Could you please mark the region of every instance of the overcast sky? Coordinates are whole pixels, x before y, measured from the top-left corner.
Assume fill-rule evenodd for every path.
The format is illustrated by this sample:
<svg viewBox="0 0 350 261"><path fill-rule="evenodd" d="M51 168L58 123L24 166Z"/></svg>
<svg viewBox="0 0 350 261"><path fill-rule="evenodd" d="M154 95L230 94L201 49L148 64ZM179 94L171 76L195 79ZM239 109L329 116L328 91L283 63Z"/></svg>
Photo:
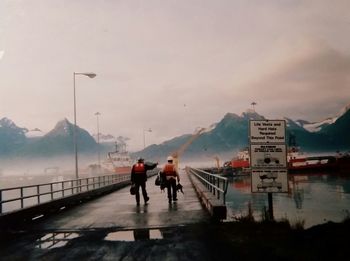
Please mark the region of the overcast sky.
<svg viewBox="0 0 350 261"><path fill-rule="evenodd" d="M143 149L143 130L151 128L152 132L146 133L146 144L159 143L178 135L193 132L196 127L205 127L221 120L227 112L240 114L256 102L256 111L268 118L275 119L283 117L316 121L333 116L350 102L350 0L344 0L184 0L124 0L0 0L0 118L8 117L21 127L39 128L45 131L51 130L60 119L67 118L73 123L73 72L95 72L98 76L93 79L83 76L76 76L77 103L77 124L91 133L96 133L96 111L100 112L100 127L102 133L130 137L129 148L133 150Z"/></svg>

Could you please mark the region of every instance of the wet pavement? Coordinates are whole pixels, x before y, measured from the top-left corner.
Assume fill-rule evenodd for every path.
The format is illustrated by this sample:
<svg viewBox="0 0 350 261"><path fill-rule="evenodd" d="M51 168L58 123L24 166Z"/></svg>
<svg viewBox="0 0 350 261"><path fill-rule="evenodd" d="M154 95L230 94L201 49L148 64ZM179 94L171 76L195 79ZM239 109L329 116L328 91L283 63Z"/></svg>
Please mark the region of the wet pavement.
<svg viewBox="0 0 350 261"><path fill-rule="evenodd" d="M130 187L123 188L115 192L90 201L78 206L66 209L52 216L37 220L30 226L21 231L17 231L7 239L1 241L0 256L10 260L36 260L40 259L51 260L176 260L207 260L206 247L200 239L196 238L196 233L189 232L185 229L188 225L209 224L210 216L201 204L186 173L182 171L180 175L184 193L178 193L178 199L176 203L168 204L166 189L163 193L154 183L156 177L149 178L146 189L150 198L150 203L137 206L135 197L129 194ZM190 246L194 251L183 252Z"/></svg>
<svg viewBox="0 0 350 261"><path fill-rule="evenodd" d="M19 235L5 242L1 242L0 255L2 260L153 260L187 260L191 261L196 260L222 260L216 251L220 251L221 245L211 241L210 235L204 233L207 224L195 224L191 225L153 229L115 230L111 228L69 232L45 232L27 233Z"/></svg>
<svg viewBox="0 0 350 261"><path fill-rule="evenodd" d="M129 191L130 186L70 209L64 211L37 223L38 225L33 227L33 229L46 230L74 230L104 228L114 228L116 227L125 229L142 228L163 227L202 222L209 219L209 215L203 208L193 188L188 176L185 172L181 172L181 183L183 187L184 194L178 192L178 201L169 205L166 190L162 192L159 187L154 185L156 176L149 178L146 187L150 200L147 205L142 203L138 207L134 196L130 195Z"/></svg>

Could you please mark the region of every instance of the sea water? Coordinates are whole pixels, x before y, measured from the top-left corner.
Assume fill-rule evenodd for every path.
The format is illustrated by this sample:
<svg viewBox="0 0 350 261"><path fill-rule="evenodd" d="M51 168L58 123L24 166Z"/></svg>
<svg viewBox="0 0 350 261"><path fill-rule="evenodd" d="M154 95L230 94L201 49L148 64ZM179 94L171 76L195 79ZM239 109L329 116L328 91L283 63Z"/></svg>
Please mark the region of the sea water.
<svg viewBox="0 0 350 261"><path fill-rule="evenodd" d="M275 220L288 219L291 224L304 223L304 227L307 228L319 224L325 223L329 221L340 222L346 218L350 217L350 173L346 173L342 175L335 173L313 173L301 174L290 174L288 177L289 193L273 193L273 208ZM268 209L268 197L267 193L251 193L251 180L250 176L237 177L229 178L229 186L226 198L226 203L228 207L228 217L230 221L239 218L248 214L248 208L251 207L255 220L261 220L263 217L264 209Z"/></svg>

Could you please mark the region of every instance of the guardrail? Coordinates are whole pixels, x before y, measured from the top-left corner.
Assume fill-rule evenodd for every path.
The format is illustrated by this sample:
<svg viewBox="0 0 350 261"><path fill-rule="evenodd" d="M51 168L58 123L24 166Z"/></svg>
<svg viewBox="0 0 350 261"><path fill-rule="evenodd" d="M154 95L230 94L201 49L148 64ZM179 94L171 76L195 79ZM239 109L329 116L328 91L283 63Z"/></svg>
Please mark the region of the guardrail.
<svg viewBox="0 0 350 261"><path fill-rule="evenodd" d="M228 186L228 182L227 178L198 169L195 168L187 167L188 172L196 176L205 186L208 190L210 192L218 199L223 201L223 204L227 203L226 202L226 195Z"/></svg>
<svg viewBox="0 0 350 261"><path fill-rule="evenodd" d="M114 175L109 175L76 179L33 185L0 189L0 214L2 214L14 211L60 199L70 196L105 187L111 185L130 180L130 174L112 174Z"/></svg>

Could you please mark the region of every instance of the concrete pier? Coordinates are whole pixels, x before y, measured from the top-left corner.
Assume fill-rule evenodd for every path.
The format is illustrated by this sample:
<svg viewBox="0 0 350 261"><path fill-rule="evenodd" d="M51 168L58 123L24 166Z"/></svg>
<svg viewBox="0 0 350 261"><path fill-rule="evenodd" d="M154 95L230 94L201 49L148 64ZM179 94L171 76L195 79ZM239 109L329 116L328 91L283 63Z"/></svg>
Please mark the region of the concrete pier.
<svg viewBox="0 0 350 261"><path fill-rule="evenodd" d="M148 179L146 186L150 200L147 205L142 202L140 206L136 205L135 196L130 195L129 186L114 192L59 212L48 217L38 219L1 239L0 255L8 260L18 260L22 259L31 260L45 259L54 260L106 260L119 260L123 258L132 258L130 260L144 260L143 257L150 260L163 260L167 258L171 260L205 260L208 256L206 242L211 239L202 240L206 225L210 223L211 217L209 213L202 205L187 174L182 170L180 176L184 194L178 192L178 201L172 204L168 203L166 190L162 192L159 186L155 186L155 176ZM193 229L187 229L189 225L196 227ZM200 233L196 232L198 226Z"/></svg>

